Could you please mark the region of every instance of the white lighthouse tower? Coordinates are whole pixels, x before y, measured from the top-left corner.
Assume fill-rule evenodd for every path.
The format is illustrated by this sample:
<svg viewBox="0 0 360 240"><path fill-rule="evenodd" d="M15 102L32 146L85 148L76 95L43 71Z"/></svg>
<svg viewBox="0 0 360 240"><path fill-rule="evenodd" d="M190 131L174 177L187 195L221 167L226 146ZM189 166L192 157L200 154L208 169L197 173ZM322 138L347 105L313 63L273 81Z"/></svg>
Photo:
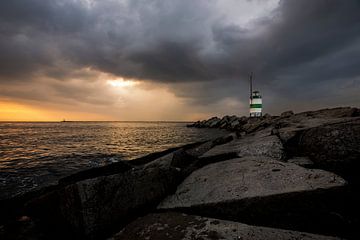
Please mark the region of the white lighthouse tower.
<svg viewBox="0 0 360 240"><path fill-rule="evenodd" d="M253 83L252 84L253 78L253 73L251 73L250 78L250 117L261 117L262 115L262 98L259 91L253 91L252 87Z"/></svg>

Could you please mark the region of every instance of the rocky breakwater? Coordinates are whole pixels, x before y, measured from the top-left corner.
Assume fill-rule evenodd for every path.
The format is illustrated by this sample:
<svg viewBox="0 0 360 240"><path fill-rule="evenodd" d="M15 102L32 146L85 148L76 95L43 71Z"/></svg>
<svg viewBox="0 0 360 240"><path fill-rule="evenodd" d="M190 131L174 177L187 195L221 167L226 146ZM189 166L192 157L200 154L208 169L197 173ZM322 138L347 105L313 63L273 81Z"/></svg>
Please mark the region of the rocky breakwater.
<svg viewBox="0 0 360 240"><path fill-rule="evenodd" d="M357 169L360 156L360 110L355 108L336 108L295 114L289 111L279 116L265 116L261 118L232 117L217 118L193 124L194 127L215 127L224 128L234 131L226 136L210 141L192 144L158 153L129 162L122 162L82 172L61 180L57 186L0 203L2 214L0 220L0 239L205 239L359 239L359 206Z"/></svg>

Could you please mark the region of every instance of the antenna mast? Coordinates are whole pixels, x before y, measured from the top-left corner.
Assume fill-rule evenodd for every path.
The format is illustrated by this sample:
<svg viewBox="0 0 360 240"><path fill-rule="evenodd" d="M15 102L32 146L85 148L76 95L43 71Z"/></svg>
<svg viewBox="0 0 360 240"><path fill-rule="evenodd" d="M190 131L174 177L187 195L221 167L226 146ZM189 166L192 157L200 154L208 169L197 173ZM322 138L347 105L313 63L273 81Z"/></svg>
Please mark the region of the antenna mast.
<svg viewBox="0 0 360 240"><path fill-rule="evenodd" d="M253 93L252 88L252 84L253 76L253 72L251 72L250 77L250 99L252 99L252 91Z"/></svg>

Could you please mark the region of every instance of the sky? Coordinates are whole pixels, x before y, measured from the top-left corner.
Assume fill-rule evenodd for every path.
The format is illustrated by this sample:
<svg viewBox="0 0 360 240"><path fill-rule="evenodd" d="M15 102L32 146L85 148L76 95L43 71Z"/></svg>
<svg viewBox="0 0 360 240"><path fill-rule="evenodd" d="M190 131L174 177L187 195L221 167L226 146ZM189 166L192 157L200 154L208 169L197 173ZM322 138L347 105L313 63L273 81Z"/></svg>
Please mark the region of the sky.
<svg viewBox="0 0 360 240"><path fill-rule="evenodd" d="M165 0L0 0L0 121L29 121L90 120L135 120L190 121L225 115L248 115L249 96L248 77L254 71L254 88L260 91L263 97L263 112L275 115L287 110L298 112L338 106L360 106L360 0Z"/></svg>

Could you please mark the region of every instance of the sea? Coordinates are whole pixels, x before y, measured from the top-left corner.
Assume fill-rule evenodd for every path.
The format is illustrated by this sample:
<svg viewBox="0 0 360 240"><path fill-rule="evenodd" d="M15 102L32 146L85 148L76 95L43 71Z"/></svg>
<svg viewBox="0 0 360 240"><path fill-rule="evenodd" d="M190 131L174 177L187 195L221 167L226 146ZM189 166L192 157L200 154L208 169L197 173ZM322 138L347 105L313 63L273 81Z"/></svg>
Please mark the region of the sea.
<svg viewBox="0 0 360 240"><path fill-rule="evenodd" d="M154 152L160 151L194 142L209 140L226 134L226 130L212 129L186 128L186 122L0 122L0 200L12 197L47 186L56 184L59 179L77 172L91 168L102 166L123 160L130 161Z"/></svg>

